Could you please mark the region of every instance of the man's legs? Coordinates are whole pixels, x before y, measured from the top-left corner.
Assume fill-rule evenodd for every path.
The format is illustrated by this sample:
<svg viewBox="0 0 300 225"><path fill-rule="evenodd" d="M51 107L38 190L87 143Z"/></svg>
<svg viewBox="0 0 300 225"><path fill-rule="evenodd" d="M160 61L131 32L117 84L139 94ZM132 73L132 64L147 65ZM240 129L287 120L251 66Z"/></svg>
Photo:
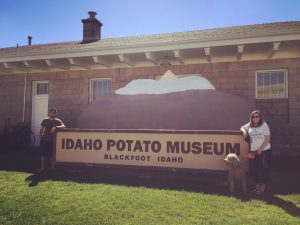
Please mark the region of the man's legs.
<svg viewBox="0 0 300 225"><path fill-rule="evenodd" d="M45 170L46 166L45 168L46 158L47 157L42 156L41 159L41 167L40 171L41 171Z"/></svg>
<svg viewBox="0 0 300 225"><path fill-rule="evenodd" d="M54 169L54 165L53 150L53 143L49 142L47 142L43 140L44 141L41 141L40 145L42 157L41 158L41 167L40 171L47 170L45 169L49 168L49 164L47 163L50 163L50 168L53 169Z"/></svg>
<svg viewBox="0 0 300 225"><path fill-rule="evenodd" d="M51 170L55 169L55 162L54 157L52 157L50 158L50 162L51 166L50 164L50 169L53 169Z"/></svg>
<svg viewBox="0 0 300 225"><path fill-rule="evenodd" d="M42 140L40 141L40 145L41 161L41 169L38 171L42 171L46 169L46 162L47 150L47 146L44 140Z"/></svg>

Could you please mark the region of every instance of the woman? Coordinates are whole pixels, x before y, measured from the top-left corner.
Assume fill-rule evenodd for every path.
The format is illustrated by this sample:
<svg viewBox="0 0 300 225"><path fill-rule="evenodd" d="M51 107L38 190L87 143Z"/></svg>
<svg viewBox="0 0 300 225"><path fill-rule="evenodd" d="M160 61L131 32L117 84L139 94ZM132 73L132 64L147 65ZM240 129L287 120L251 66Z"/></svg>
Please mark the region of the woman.
<svg viewBox="0 0 300 225"><path fill-rule="evenodd" d="M266 186L268 180L269 174L269 167L271 154L270 135L270 130L267 124L264 120L262 115L260 111L256 110L250 114L250 121L246 124L240 128L246 140L247 136L250 137L250 152L247 156L250 160L249 165L250 163L250 171L252 175L253 179L255 183L255 189L252 191L257 194L261 194L265 192Z"/></svg>

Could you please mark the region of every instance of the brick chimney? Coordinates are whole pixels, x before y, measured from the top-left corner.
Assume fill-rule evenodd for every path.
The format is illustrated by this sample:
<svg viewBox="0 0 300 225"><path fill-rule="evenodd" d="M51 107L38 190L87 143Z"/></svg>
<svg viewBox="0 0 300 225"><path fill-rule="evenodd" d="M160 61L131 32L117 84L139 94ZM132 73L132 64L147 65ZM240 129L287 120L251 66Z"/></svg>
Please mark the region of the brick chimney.
<svg viewBox="0 0 300 225"><path fill-rule="evenodd" d="M32 41L32 36L28 36L28 45L31 45Z"/></svg>
<svg viewBox="0 0 300 225"><path fill-rule="evenodd" d="M83 19L81 20L83 24L83 38L82 43L88 43L100 40L101 38L101 28L103 24L98 20L94 17L98 14L96 12L90 11L88 13L90 17L86 19Z"/></svg>

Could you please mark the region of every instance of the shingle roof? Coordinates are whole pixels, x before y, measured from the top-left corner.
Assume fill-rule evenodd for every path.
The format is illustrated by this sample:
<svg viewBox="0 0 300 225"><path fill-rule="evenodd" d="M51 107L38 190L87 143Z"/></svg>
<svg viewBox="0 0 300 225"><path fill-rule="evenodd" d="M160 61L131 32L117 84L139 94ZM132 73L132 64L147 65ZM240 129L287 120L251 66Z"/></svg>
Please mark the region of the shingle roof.
<svg viewBox="0 0 300 225"><path fill-rule="evenodd" d="M31 56L43 54L51 54L69 52L86 51L98 49L99 50L125 48L144 46L166 45L170 44L181 43L215 41L240 39L247 38L263 37L294 34L300 34L300 21L293 21L289 22L285 22L240 26L192 31L171 33L150 35L115 38L106 38L92 43L82 44L81 41L44 44L40 44L28 46L24 46L5 48L0 48L0 58L27 56Z"/></svg>

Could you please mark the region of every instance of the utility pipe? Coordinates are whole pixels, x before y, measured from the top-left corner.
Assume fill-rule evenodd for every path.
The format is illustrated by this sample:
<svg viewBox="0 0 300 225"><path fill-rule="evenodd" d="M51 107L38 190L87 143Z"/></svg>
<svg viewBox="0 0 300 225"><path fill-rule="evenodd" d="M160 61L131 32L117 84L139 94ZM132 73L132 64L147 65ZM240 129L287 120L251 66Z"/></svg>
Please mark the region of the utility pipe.
<svg viewBox="0 0 300 225"><path fill-rule="evenodd" d="M25 116L26 102L27 85L27 72L24 77L24 85L23 100L23 116L22 121L24 124L25 120Z"/></svg>

